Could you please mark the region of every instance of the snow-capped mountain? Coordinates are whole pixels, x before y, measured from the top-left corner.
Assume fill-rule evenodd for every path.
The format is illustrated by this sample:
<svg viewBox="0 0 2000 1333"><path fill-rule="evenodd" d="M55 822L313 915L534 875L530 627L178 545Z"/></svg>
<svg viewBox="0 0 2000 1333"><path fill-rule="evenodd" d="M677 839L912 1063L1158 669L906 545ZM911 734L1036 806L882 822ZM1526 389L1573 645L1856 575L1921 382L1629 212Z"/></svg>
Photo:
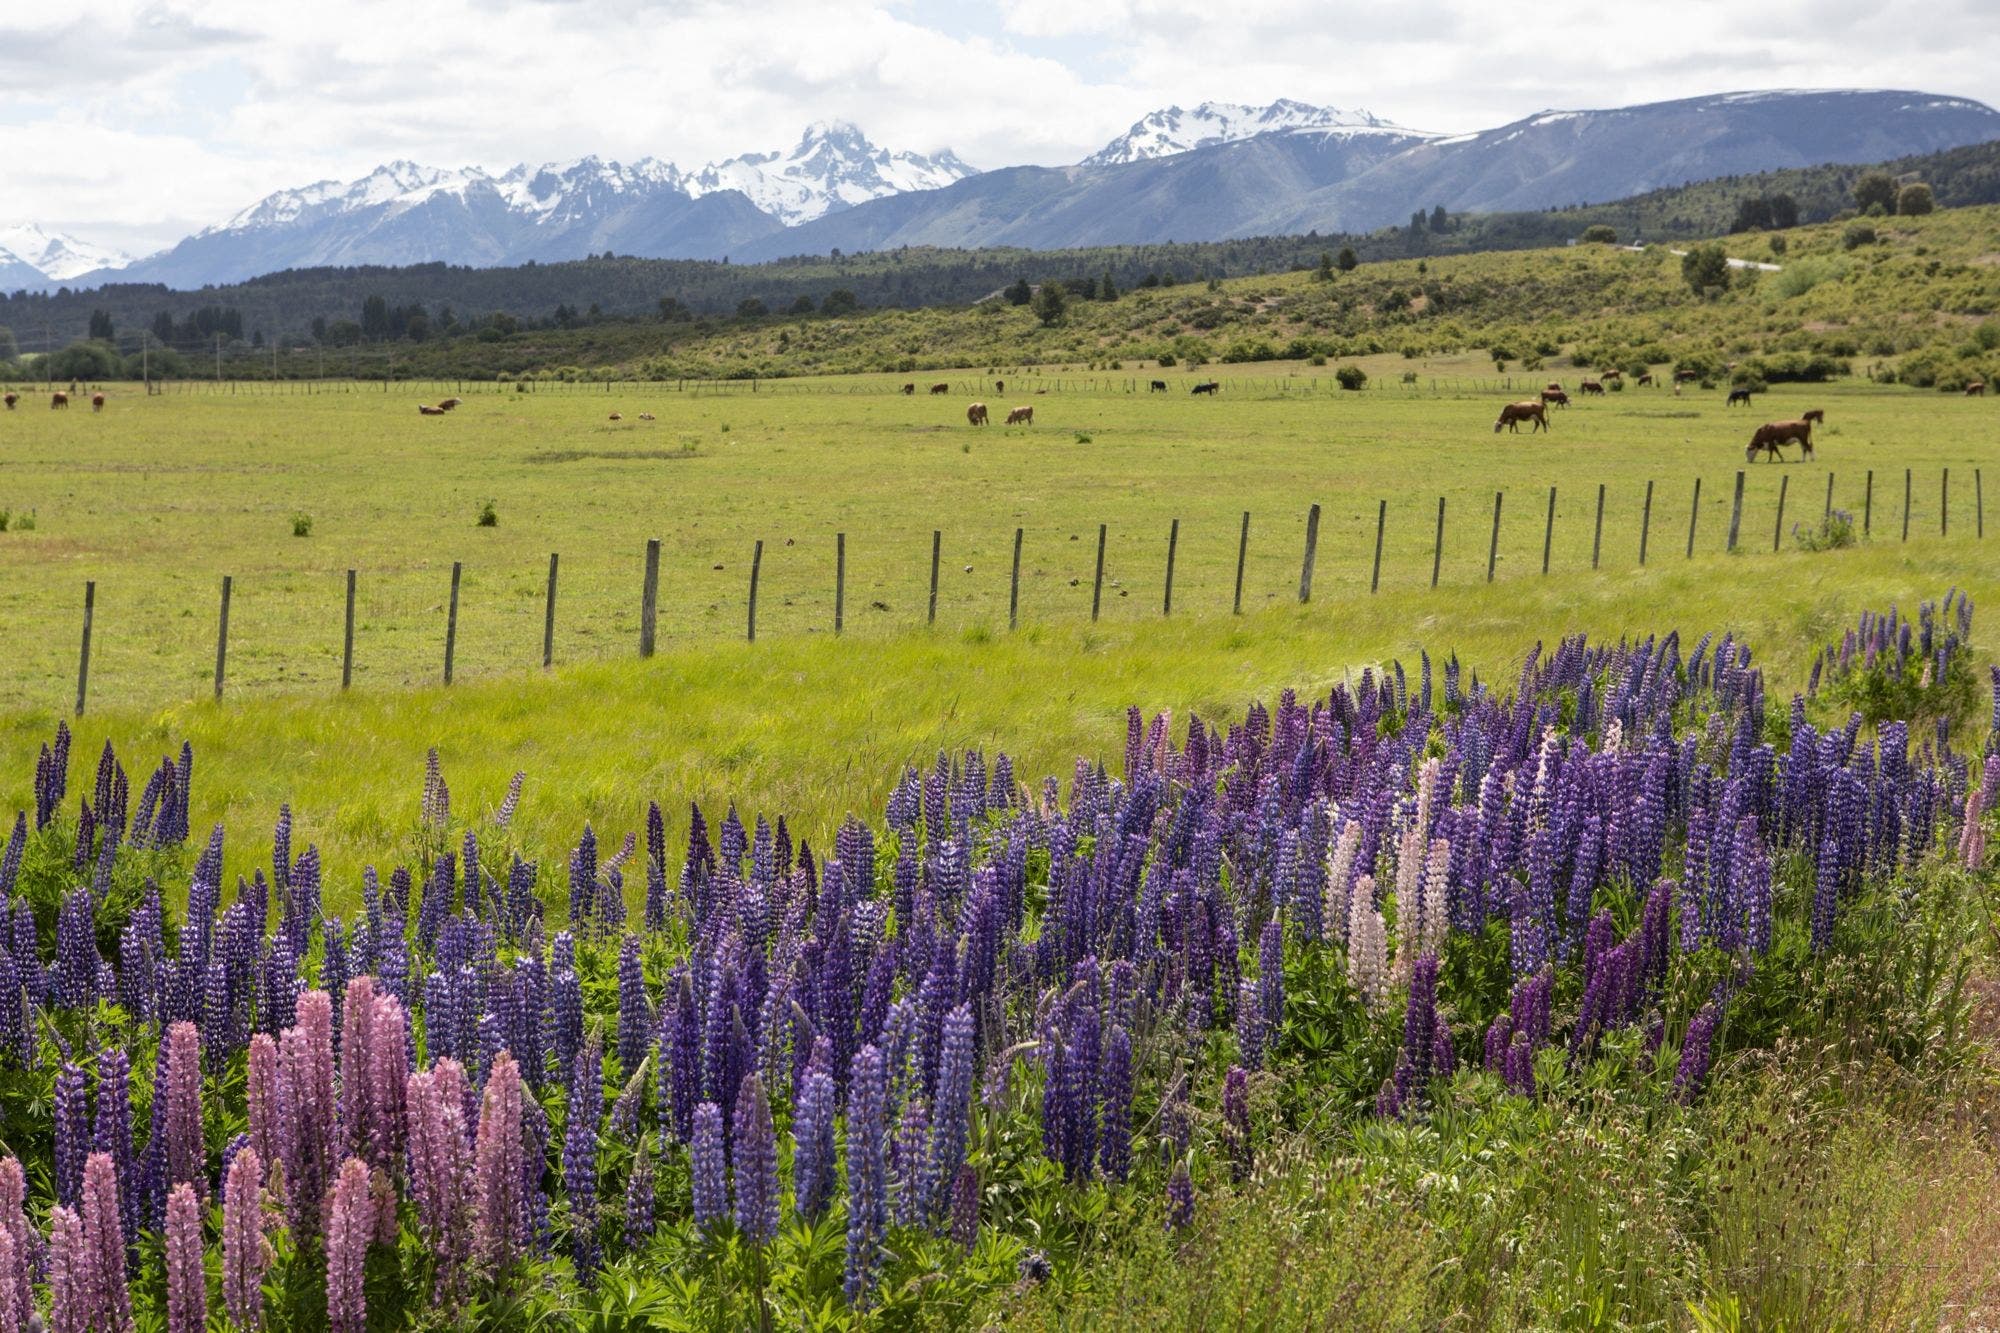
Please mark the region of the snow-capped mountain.
<svg viewBox="0 0 2000 1333"><path fill-rule="evenodd" d="M1083 159L1082 165L1111 165L1181 154L1212 145L1239 141L1267 134L1323 131L1357 135L1369 134L1411 139L1429 139L1437 136L1395 125L1365 110L1313 106L1284 98L1262 107L1205 101L1188 110L1175 105L1149 114L1097 152Z"/></svg>
<svg viewBox="0 0 2000 1333"><path fill-rule="evenodd" d="M707 166L685 178L685 186L694 196L729 189L740 190L755 206L791 226L886 195L943 188L976 172L948 149L932 156L879 149L854 125L844 122L822 122L809 127L788 152L745 155Z"/></svg>
<svg viewBox="0 0 2000 1333"><path fill-rule="evenodd" d="M61 282L93 270L119 267L130 261L130 257L109 247L99 246L67 234L48 232L33 223L0 227L0 252L14 263L25 265L51 281Z"/></svg>

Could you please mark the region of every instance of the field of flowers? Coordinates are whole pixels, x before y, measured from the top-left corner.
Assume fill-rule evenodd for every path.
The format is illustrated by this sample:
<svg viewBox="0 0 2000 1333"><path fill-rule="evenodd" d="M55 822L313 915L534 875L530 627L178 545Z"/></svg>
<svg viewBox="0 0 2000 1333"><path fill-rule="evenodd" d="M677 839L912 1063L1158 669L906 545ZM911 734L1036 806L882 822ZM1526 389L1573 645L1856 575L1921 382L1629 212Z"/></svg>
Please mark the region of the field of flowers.
<svg viewBox="0 0 2000 1333"><path fill-rule="evenodd" d="M1771 700L1748 643L1721 638L1565 639L1498 683L1425 655L1306 700L1288 693L1223 725L1131 710L1117 772L1082 760L1064 775L1021 773L1004 753L961 752L900 774L878 822L850 819L815 849L781 817L651 805L642 833L578 832L565 867L524 861L513 833L523 777L488 811L453 793L433 751L410 833L367 872L358 911L331 908L318 848L296 846L288 810L269 836L268 868L224 885L224 842L264 835L202 826L202 764L190 747L129 773L109 744L92 765L59 725L0 861L0 1330L203 1329L946 1327L1036 1321L1105 1283L1107 1256L1200 1248L1315 1144L1335 1180L1395 1162L1412 1134L1461 1143L1468 1117L1532 1114L1551 1153L1613 1103L1660 1135L1803 1040L1934 1083L1980 1063L1973 993L1993 924L1987 842L2000 789L2000 671L1984 718L1968 600L1955 593L1913 615L1870 611L1827 647L1805 696ZM1306 1283L1276 1324L1431 1327L1486 1301L1487 1321L1582 1325L1759 1322L1736 1301L1788 1290L1663 1252L1648 1263L1690 1275L1704 1303L1657 1315L1663 1283L1592 1267L1617 1230L1600 1220L1559 1254L1591 1287L1569 1291L1521 1258L1462 1253L1330 1306ZM1739 1256L1784 1236L1781 1208L1743 1246L1716 1213L1702 1246ZM1652 1171L1740 1173L1746 1138ZM1832 1326L1841 1312L1787 1295L1793 1326Z"/></svg>

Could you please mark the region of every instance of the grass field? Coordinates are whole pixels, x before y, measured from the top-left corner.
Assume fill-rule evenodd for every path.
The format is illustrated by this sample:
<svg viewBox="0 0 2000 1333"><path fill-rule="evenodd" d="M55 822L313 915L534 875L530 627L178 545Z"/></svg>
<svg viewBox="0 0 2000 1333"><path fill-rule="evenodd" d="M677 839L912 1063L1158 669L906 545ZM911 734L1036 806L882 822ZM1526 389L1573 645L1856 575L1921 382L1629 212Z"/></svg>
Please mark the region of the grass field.
<svg viewBox="0 0 2000 1333"><path fill-rule="evenodd" d="M1650 562L1685 562L1693 482L1702 480L1696 554L1725 549L1734 478L1751 425L1820 405L1829 412L1815 463L1749 467L1740 540L1744 560L1769 559L1783 479L1787 528L1833 502L1860 514L1871 469L1875 542L1901 539L1904 469L1914 471L1910 546L1939 544L1942 469L1952 469L1953 529L1932 559L1975 559L1974 478L1995 441L1992 403L1862 386L1780 386L1745 413L1711 393L1632 389L1558 411L1548 437L1493 434L1506 384L1464 359L1423 365L1419 384L1343 394L1311 366L1221 367L1218 399L1190 399L1186 372L1162 372L1173 392L1144 393L1146 376L1049 376L997 394L977 371L923 376L953 383L948 396L901 396L901 377L801 380L698 394L660 385L474 395L450 418L419 418L415 385L305 396L199 392L150 397L115 386L105 413L47 411L35 397L0 418L0 504L16 518L0 539L0 616L12 648L0 667L0 704L53 709L73 699L84 581L96 581L91 705L156 708L208 692L213 672L219 579L234 578L228 674L232 696L331 692L340 678L344 570L359 571L355 674L363 687L431 682L441 674L451 562L464 562L455 674L463 682L540 667L548 554L562 556L554 648L557 663L618 659L636 653L644 542L663 540L660 636L666 647L713 644L744 636L753 542L762 539L759 639L824 637L833 627L835 533L846 533L846 630L857 638L903 633L925 621L931 530L942 530L940 631L1005 631L1013 529L1024 530L1019 617L1025 627L1088 617L1098 523L1108 528L1103 625L1128 626L1162 614L1169 530L1179 519L1173 597L1177 617L1228 612L1243 512L1252 514L1242 605L1250 611L1295 601L1308 506L1323 506L1314 599L1338 601L1369 585L1378 501L1387 501L1381 582L1385 594L1429 585L1438 497L1447 502L1441 582L1457 588L1484 584L1495 492L1504 493L1496 579L1505 585L1540 576L1550 486L1557 488L1550 577L1566 581L1591 567L1598 485L1604 486L1602 568L1635 568L1647 482L1654 482ZM994 405L1035 404L1034 428L968 428L963 407L975 394ZM1370 368L1380 382L1408 363L1390 356ZM498 526L474 523L490 499ZM1551 375L1515 378L1516 395Z"/></svg>

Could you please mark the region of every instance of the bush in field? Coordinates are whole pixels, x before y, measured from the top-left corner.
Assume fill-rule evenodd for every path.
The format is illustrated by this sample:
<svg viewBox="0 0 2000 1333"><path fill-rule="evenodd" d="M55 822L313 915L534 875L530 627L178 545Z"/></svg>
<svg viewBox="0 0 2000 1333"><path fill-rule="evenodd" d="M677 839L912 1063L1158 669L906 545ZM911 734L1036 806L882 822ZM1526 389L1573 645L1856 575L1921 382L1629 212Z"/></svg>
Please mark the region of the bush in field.
<svg viewBox="0 0 2000 1333"><path fill-rule="evenodd" d="M1343 390L1356 391L1363 389L1368 379L1366 372L1356 365L1349 364L1339 367L1335 372L1335 379Z"/></svg>
<svg viewBox="0 0 2000 1333"><path fill-rule="evenodd" d="M293 535L297 537L309 537L313 528L313 520L310 515L303 512L297 512L292 517L291 524Z"/></svg>
<svg viewBox="0 0 2000 1333"><path fill-rule="evenodd" d="M476 516L476 525L482 527L497 527L498 519L495 501L489 499L483 502Z"/></svg>
<svg viewBox="0 0 2000 1333"><path fill-rule="evenodd" d="M1792 529L1795 544L1802 550L1812 552L1842 549L1855 545L1858 540L1857 528L1852 514L1844 510L1834 509L1818 522L1809 526L1795 523Z"/></svg>
<svg viewBox="0 0 2000 1333"><path fill-rule="evenodd" d="M1849 224L1842 233L1841 243L1845 249L1851 251L1876 244L1878 239L1875 227L1865 222L1855 222Z"/></svg>

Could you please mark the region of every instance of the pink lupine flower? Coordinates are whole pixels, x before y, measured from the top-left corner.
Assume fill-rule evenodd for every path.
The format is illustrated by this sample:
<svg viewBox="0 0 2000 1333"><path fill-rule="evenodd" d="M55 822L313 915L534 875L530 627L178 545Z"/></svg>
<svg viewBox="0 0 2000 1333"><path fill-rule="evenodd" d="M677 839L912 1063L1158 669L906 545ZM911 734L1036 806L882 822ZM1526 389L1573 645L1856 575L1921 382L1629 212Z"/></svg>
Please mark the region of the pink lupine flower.
<svg viewBox="0 0 2000 1333"><path fill-rule="evenodd" d="M201 1333L206 1321L206 1290L203 1256L202 1218L200 1204L191 1186L184 1183L174 1187L167 1204L166 1229L167 1320L169 1333Z"/></svg>
<svg viewBox="0 0 2000 1333"><path fill-rule="evenodd" d="M51 1295L51 1333L91 1333L90 1322L93 1311L88 1276L89 1264L82 1222L74 1210L59 1204L51 1210L50 1223L48 1279Z"/></svg>
<svg viewBox="0 0 2000 1333"><path fill-rule="evenodd" d="M280 1114L278 1091L279 1071L279 1049L276 1041L268 1033L258 1033L251 1038L246 1065L246 1090L248 1129L251 1146L257 1150L261 1160L268 1163L279 1160Z"/></svg>
<svg viewBox="0 0 2000 1333"><path fill-rule="evenodd" d="M264 1166L254 1145L240 1150L232 1161L223 1192L223 1299L231 1321L243 1329L256 1330L263 1327L263 1281L273 1256L264 1228L263 1203L260 1184Z"/></svg>
<svg viewBox="0 0 2000 1333"><path fill-rule="evenodd" d="M370 1059L376 1000L373 976L365 975L349 981L344 995L342 1035L340 1092L340 1117L346 1151L354 1154L364 1150L371 1117Z"/></svg>
<svg viewBox="0 0 2000 1333"><path fill-rule="evenodd" d="M503 1275L524 1247L524 1207L523 1086L514 1058L504 1050L494 1061L485 1086L474 1151L475 1250L483 1264L496 1277Z"/></svg>
<svg viewBox="0 0 2000 1333"><path fill-rule="evenodd" d="M84 1247L84 1281L88 1288L92 1327L100 1333L125 1333L134 1326L126 1270L126 1251L115 1165L108 1153L94 1152L88 1156L80 1199Z"/></svg>
<svg viewBox="0 0 2000 1333"><path fill-rule="evenodd" d="M371 1026L369 1061L369 1121L365 1157L375 1167L396 1177L401 1174L404 1157L408 1067L407 1058L408 1017L402 1005L391 995L378 996Z"/></svg>
<svg viewBox="0 0 2000 1333"><path fill-rule="evenodd" d="M25 1322L33 1307L22 1305L22 1293L28 1282L27 1266L15 1241L14 1232L0 1225L0 1333L23 1333Z"/></svg>
<svg viewBox="0 0 2000 1333"><path fill-rule="evenodd" d="M471 1247L470 1222L471 1159L464 1123L464 1068L449 1057L432 1069L413 1074L408 1083L408 1148L410 1192L424 1234L435 1256L440 1291L455 1288Z"/></svg>
<svg viewBox="0 0 2000 1333"><path fill-rule="evenodd" d="M26 1184L24 1171L18 1159L10 1156L0 1160L0 1229L8 1233L13 1243L15 1261L12 1270L0 1268L0 1279L11 1277L14 1288L14 1304L24 1322L34 1308L31 1281L37 1250L35 1239L32 1235L25 1214Z"/></svg>
<svg viewBox="0 0 2000 1333"><path fill-rule="evenodd" d="M206 1149L203 1134L201 1091L201 1050L198 1030L193 1023L184 1020L173 1023L168 1032L167 1106L164 1124L168 1186L184 1182L193 1183L198 1192L206 1193Z"/></svg>
<svg viewBox="0 0 2000 1333"><path fill-rule="evenodd" d="M294 1235L303 1242L321 1233L324 1196L332 1176L336 1145L330 1001L322 991L302 994L297 1007L298 1023L281 1034L279 1049L277 1152L282 1170L287 1221Z"/></svg>
<svg viewBox="0 0 2000 1333"><path fill-rule="evenodd" d="M326 1286L329 1326L333 1333L363 1333L366 1324L365 1261L377 1222L373 1182L366 1161L350 1156L343 1163L327 1209Z"/></svg>

